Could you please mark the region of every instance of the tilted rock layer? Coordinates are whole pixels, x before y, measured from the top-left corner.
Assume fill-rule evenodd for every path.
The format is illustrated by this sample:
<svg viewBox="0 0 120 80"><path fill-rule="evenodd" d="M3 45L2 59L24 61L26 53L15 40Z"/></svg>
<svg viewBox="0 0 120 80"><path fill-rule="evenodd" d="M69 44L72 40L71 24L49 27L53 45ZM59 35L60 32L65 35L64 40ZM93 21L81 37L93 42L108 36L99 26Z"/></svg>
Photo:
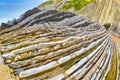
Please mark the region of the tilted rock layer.
<svg viewBox="0 0 120 80"><path fill-rule="evenodd" d="M36 11L30 11L34 13L34 14L27 12L22 16L21 20L17 24L5 29L0 31L0 46L1 54L0 58L4 60L5 65L6 65L11 69L13 70L13 74L17 77L22 80L79 80L84 79L82 80L104 79L108 74L111 70L111 62L112 56L115 50L115 46L111 38L104 27L94 22L89 20L88 18L81 15L77 15L73 13L54 10L40 10L32 9ZM115 76L119 75L116 71L115 69ZM31 15L24 17L25 14L29 14ZM114 66L118 65L114 63Z"/></svg>
<svg viewBox="0 0 120 80"><path fill-rule="evenodd" d="M118 34L116 35L120 36L120 29L118 27L120 23L120 0L96 0L95 2L91 2L82 8L78 10L76 10L72 7L66 11L74 12L78 14L82 14L87 15L87 18L88 16L91 20L96 21L102 25L106 24L110 24L112 30L113 30ZM50 0L48 1L53 1L52 3L48 5L47 3L46 5L42 7L43 6L38 6L39 8L52 9L57 9L61 10L61 7L66 6L69 2L69 0ZM87 1L91 1L93 0L89 0ZM80 0L82 1L84 0Z"/></svg>
<svg viewBox="0 0 120 80"><path fill-rule="evenodd" d="M80 11L83 11L84 14L89 15L87 16L93 20L97 21L102 24L104 25L105 24L109 24L107 23L111 24L112 28L116 31L117 31L118 34L120 35L119 32L120 33L120 32L119 28L118 28L120 21L120 7L119 9L120 5L120 1L118 0L98 0L94 3L88 4L88 6L87 6ZM118 33L118 29L119 31ZM88 10L89 9L91 10Z"/></svg>

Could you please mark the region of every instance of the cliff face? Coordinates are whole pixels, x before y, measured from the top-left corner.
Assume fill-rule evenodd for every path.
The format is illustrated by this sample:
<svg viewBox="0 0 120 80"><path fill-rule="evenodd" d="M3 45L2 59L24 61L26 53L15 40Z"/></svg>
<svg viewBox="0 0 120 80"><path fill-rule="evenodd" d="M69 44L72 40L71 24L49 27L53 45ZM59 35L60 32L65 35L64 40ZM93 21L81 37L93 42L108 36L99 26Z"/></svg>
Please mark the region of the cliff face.
<svg viewBox="0 0 120 80"><path fill-rule="evenodd" d="M102 26L90 20L86 17L74 14L74 13L60 11L54 10L40 10L34 13L34 9L29 12L26 12L19 20L21 21L17 24L0 31L0 48L1 52L0 61L4 60L3 61L4 65L7 65L13 71L9 74L11 75L15 75L17 79L24 80L78 80L101 79L105 78L110 75L109 72L115 72L112 75L112 80L115 80L115 77L120 74L117 74L117 66L116 62L113 62L115 64L111 66L112 62L109 60L113 58L112 57L113 51L116 50L112 47L115 47L111 38L106 31L106 29ZM25 16L24 15L29 13L29 15ZM114 71L111 68L114 67ZM99 67L101 69L96 69ZM100 77L100 76L104 76L105 77ZM110 70L109 69L110 66Z"/></svg>
<svg viewBox="0 0 120 80"><path fill-rule="evenodd" d="M9 80L12 78L16 78L12 80L97 80L104 80L102 79L109 80L120 80L119 71L120 71L119 66L120 59L116 57L118 51L118 56L120 56L119 47L116 47L113 40L110 35L106 30L105 27L93 21L82 15L80 15L74 14L76 13L83 13L87 15L92 19L99 22L99 23L104 24L107 26L111 26L109 25L116 26L119 22L119 17L114 17L118 14L117 13L113 13L114 9L113 4L117 6L118 3L114 1L107 4L108 0L104 1L100 0L100 2L98 1L89 4L85 7L79 10L76 10L72 7L68 9L70 12L60 11L56 10L40 10L36 8L31 9L33 10L28 10L28 11L21 15L19 19L14 19L13 21L9 21L7 24L3 23L2 26L0 33L0 64L7 66L8 70L7 69L8 79L4 79L5 80ZM69 3L68 1L54 0L54 2L47 2L47 6L48 4L50 6L46 9L55 9L55 8L59 9ZM118 28L116 31L118 35L120 27L116 27ZM7 75L5 74L7 73L3 73L0 77L0 80L4 80L1 78L4 74ZM48 7L48 6L44 7L46 3L43 4L44 8ZM4 69L1 65L0 69ZM100 8L102 4L103 8ZM2 70L0 70L0 73L2 73ZM55 4L59 4L60 5L55 5ZM70 13L73 12L75 11L75 13ZM92 0L88 0L86 1L90 1ZM93 6L98 6L96 7ZM118 65L119 67L116 66Z"/></svg>
<svg viewBox="0 0 120 80"><path fill-rule="evenodd" d="M84 14L89 15L87 16L96 21L97 21L102 24L110 23L112 25L116 25L117 26L120 20L120 8L119 10L120 5L120 1L118 0L97 0L96 2L88 5L82 9L80 10L83 11Z"/></svg>
<svg viewBox="0 0 120 80"><path fill-rule="evenodd" d="M80 9L84 7L88 4L96 1L97 0L51 0L47 1L37 7L40 9L48 9L49 10L54 9L67 11L74 12L79 12Z"/></svg>
<svg viewBox="0 0 120 80"><path fill-rule="evenodd" d="M120 8L119 10L120 5L120 1L118 0L97 0L93 2L94 1L90 0L90 2L86 5L76 10L75 9L74 4L73 4L68 7L71 7L66 9L66 10L71 12L75 12L79 14L81 13L86 15L93 20L94 20L102 24L110 23L111 25L115 25L120 21L120 17L118 16L120 16L119 12L120 14ZM53 1L49 4L47 4L43 6L42 5L37 7L41 8L50 9L54 9L65 10L63 9L65 5L66 7L68 3L69 5L70 1L66 0L50 0ZM84 1L80 0L81 2L85 3ZM75 0L70 0L73 1ZM76 2L77 4L77 1Z"/></svg>
<svg viewBox="0 0 120 80"><path fill-rule="evenodd" d="M120 35L119 32L120 34L120 31L118 27L119 26L120 18L120 1L118 0L97 0L94 2L91 1L89 4L78 10L76 10L72 7L68 9L67 10L71 12L74 12L78 14L84 14L88 16L88 17L94 21L96 21L101 24L103 25L105 24L109 24L113 27L110 27L116 32L118 33L116 34ZM60 9L61 11L61 6L58 7L54 5L57 5L62 4L62 7L66 5L66 4L70 2L66 0L62 0L58 2L56 1L55 1L49 5L50 6L51 4L53 10L54 9ZM48 7L49 6L47 6L43 8L51 9L46 7Z"/></svg>
<svg viewBox="0 0 120 80"><path fill-rule="evenodd" d="M118 28L120 20L120 1L118 0L98 0L94 3L90 4L85 7L86 8L81 9L82 12L87 15L87 16L93 20L98 22L103 25L106 24L110 24L112 29L116 32L117 32L118 35L120 35L120 29Z"/></svg>

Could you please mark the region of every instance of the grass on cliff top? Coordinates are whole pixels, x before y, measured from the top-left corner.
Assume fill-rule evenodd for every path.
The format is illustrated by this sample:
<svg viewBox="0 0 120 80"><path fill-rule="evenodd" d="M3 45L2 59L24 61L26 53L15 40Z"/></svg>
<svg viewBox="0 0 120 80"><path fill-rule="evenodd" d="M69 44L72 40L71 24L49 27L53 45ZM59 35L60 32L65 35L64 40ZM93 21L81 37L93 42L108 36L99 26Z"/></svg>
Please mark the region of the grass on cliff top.
<svg viewBox="0 0 120 80"><path fill-rule="evenodd" d="M110 68L110 69L106 77L105 76L105 80L116 80L117 72L117 53L115 49L114 49L111 61L110 65L111 63Z"/></svg>
<svg viewBox="0 0 120 80"><path fill-rule="evenodd" d="M78 10L82 8L88 4L92 2L95 2L97 0L72 0L68 2L62 9L65 10L70 9L72 7L76 10Z"/></svg>
<svg viewBox="0 0 120 80"><path fill-rule="evenodd" d="M47 5L49 5L53 3L53 0L48 0L50 1L47 1L38 6L39 7L43 7Z"/></svg>

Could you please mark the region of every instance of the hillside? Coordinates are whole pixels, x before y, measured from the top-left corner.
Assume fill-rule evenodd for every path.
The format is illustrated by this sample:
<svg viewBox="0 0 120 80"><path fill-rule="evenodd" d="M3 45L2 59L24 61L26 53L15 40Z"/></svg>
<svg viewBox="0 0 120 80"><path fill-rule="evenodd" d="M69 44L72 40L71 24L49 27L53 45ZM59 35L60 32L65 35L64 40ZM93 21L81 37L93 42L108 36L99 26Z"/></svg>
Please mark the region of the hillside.
<svg viewBox="0 0 120 80"><path fill-rule="evenodd" d="M43 9L41 8L46 9L52 9L65 10L69 10L73 9L74 11L78 11L82 8L88 4L92 2L95 2L97 0L49 0L39 5L38 8Z"/></svg>
<svg viewBox="0 0 120 80"><path fill-rule="evenodd" d="M48 0L48 1L44 3L44 6L43 4L39 6L38 7L38 8L53 9L63 10L66 11L66 10L72 12L74 12L78 14L83 14L90 18L91 20L96 21L102 25L111 25L111 29L116 32L119 37L120 35L120 26L119 28L120 14L119 16L120 11L119 6L120 8L120 1L118 0ZM45 4L48 3L50 4ZM49 3L50 2L52 3Z"/></svg>

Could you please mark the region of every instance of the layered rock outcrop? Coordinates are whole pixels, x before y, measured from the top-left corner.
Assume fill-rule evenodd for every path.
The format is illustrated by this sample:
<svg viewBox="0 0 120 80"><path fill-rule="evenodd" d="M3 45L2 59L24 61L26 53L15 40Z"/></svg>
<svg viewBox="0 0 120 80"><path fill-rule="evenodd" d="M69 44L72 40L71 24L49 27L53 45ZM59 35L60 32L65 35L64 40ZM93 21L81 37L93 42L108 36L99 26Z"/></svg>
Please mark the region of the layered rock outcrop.
<svg viewBox="0 0 120 80"><path fill-rule="evenodd" d="M108 34L105 28L97 23L90 20L86 17L82 15L77 15L73 13L54 10L40 10L40 11L29 16L24 19L16 25L13 26L0 31L0 43L1 57L4 61L7 66L11 69L13 69L13 74L22 80L73 80L77 80L82 79L86 80L93 79L104 79L107 75L109 71L111 71L110 67L112 57L115 47L111 38ZM114 66L117 65L114 62ZM116 76L120 74L114 74Z"/></svg>
<svg viewBox="0 0 120 80"><path fill-rule="evenodd" d="M110 24L111 26L111 30L115 31L116 33L117 31L118 36L120 36L119 33L119 29L117 27L119 26L120 20L120 7L119 9L120 5L120 1L118 0L97 0L94 2L92 2L88 4L82 8L81 8L77 10L76 10L72 7L67 10L68 11L73 12L79 14L83 14L90 18L91 20L96 21L102 25L106 24ZM62 7L66 6L69 2L69 0L59 0L61 1L57 0L49 0L54 2L51 3L51 4L43 6L42 8L41 6L38 8L51 9L57 9L62 10ZM49 8L50 5L52 8ZM93 0L89 0L87 1L91 1ZM84 1L83 2L84 4Z"/></svg>
<svg viewBox="0 0 120 80"><path fill-rule="evenodd" d="M120 12L120 8L119 10L120 5L120 1L118 0L96 0L96 3L92 3L90 4L86 7L80 10L85 14L89 16L88 17L92 19L93 20L100 22L98 23L105 25L103 24L110 23L111 24L111 28L116 31L118 32L118 28L120 20L120 14L119 16Z"/></svg>
<svg viewBox="0 0 120 80"><path fill-rule="evenodd" d="M116 35L120 37L120 26L118 26L116 30Z"/></svg>
<svg viewBox="0 0 120 80"><path fill-rule="evenodd" d="M23 14L22 14L18 20L20 22L30 16L34 14L39 12L40 10L38 8L34 8L32 9L27 11Z"/></svg>
<svg viewBox="0 0 120 80"><path fill-rule="evenodd" d="M34 8L32 9L27 11L23 14L17 19L13 19L12 21L8 21L7 23L2 23L0 27L0 30L3 30L12 26L16 25L28 17L34 14L39 12L40 10L38 8Z"/></svg>
<svg viewBox="0 0 120 80"><path fill-rule="evenodd" d="M5 23L2 23L0 27L0 30L3 30L10 27L11 26Z"/></svg>

